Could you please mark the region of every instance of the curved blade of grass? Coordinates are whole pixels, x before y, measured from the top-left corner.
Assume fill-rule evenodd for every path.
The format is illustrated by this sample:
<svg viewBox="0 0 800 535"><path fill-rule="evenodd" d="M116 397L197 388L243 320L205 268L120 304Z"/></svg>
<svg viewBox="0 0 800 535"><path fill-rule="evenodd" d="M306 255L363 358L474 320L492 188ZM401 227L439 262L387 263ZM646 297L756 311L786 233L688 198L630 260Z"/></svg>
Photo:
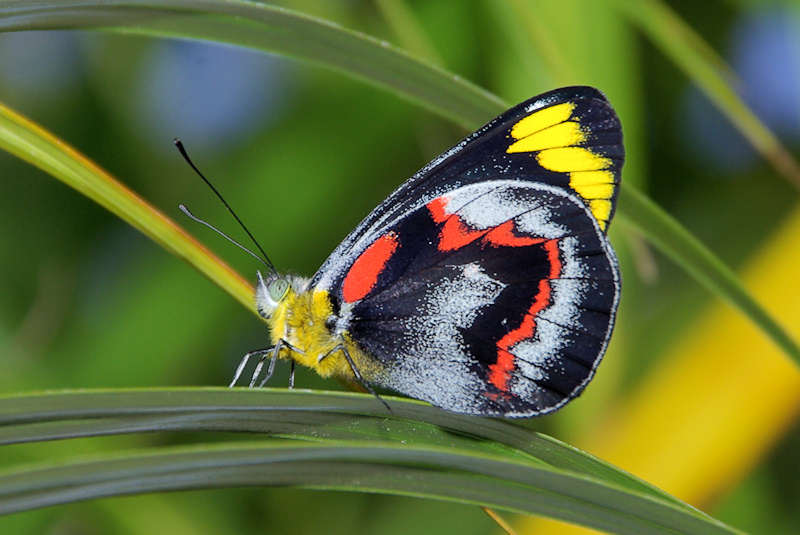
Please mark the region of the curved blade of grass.
<svg viewBox="0 0 800 535"><path fill-rule="evenodd" d="M421 444L457 446L465 450L517 457L586 475L684 506L681 502L644 482L556 440L505 421L475 418L451 414L414 400L387 398L393 408L392 415L372 396L342 393L310 392L264 389L205 389L70 392L0 398L0 445L124 433L164 431L227 431L267 433L271 436L307 440L374 440Z"/></svg>
<svg viewBox="0 0 800 535"><path fill-rule="evenodd" d="M639 27L700 89L718 108L750 143L787 181L800 191L800 168L792 155L777 138L747 106L734 91L730 82L733 76L724 62L695 31L662 0L647 0L636 2L625 0L616 0L616 4L632 23Z"/></svg>
<svg viewBox="0 0 800 535"><path fill-rule="evenodd" d="M52 0L48 2L24 0L6 1L0 13L0 31L43 29L90 29L95 28L153 36L204 39L268 51L341 71L369 83L384 87L467 128L483 123L508 107L501 99L456 75L415 58L385 42L326 21L279 7L238 0L166 0L162 1L130 0Z"/></svg>
<svg viewBox="0 0 800 535"><path fill-rule="evenodd" d="M404 443L420 442L435 445L456 445L464 449L520 456L556 467L596 477L639 492L646 492L681 503L658 489L606 463L547 436L536 433L508 421L459 415L445 412L426 403L408 399L382 396L392 409L391 415L374 396L356 393L308 391L265 388L254 389L190 388L192 389L99 390L4 396L0 398L0 445L121 433L153 431L233 431L263 433L290 438L310 440L335 439L386 440Z"/></svg>
<svg viewBox="0 0 800 535"><path fill-rule="evenodd" d="M306 393L282 390L174 389L148 390L65 392L0 398L0 444L147 431L214 431L257 432L279 437L301 439L304 443L204 445L190 449L167 449L99 457L86 461L71 459L52 465L37 465L0 470L0 512L11 512L93 498L155 491L248 485L297 486L388 493L448 500L549 516L611 531L645 533L731 533L727 527L674 498L609 465L571 447L510 422L453 415L419 402L389 398L392 415L372 396L350 393Z"/></svg>
<svg viewBox="0 0 800 535"><path fill-rule="evenodd" d="M0 397L0 445L91 436L102 434L154 431L235 431L261 433L290 438L310 440L355 438L361 440L387 440L405 443L422 442L434 445L455 444L462 448L474 447L481 451L526 457L557 467L590 475L636 490L655 493L662 497L668 496L650 485L552 438L534 432L508 421L451 414L417 400L382 396L392 409L391 413L373 396L359 393L310 391L266 388L253 389L202 388L172 389L130 389L51 392L44 394L11 395Z"/></svg>
<svg viewBox="0 0 800 535"><path fill-rule="evenodd" d="M363 80L389 89L467 128L474 128L508 107L502 100L453 74L412 57L384 42L326 21L278 7L236 0L168 0L161 2L142 0L53 0L46 2L31 0L12 0L5 3L0 14L0 31L47 29L84 29L97 28L139 34L212 40L269 51L336 69ZM698 35L664 3L657 0L634 2L616 0L616 6L639 27L698 85L778 172L800 190L800 167L788 151L739 98L721 73L724 64Z"/></svg>
<svg viewBox="0 0 800 535"><path fill-rule="evenodd" d="M625 207L623 218L631 222L653 243L704 286L742 312L781 348L796 364L800 365L800 349L788 333L746 290L732 271L726 266L706 247L693 236L682 226L635 188L626 187L621 189L620 198L620 205Z"/></svg>
<svg viewBox="0 0 800 535"><path fill-rule="evenodd" d="M0 147L46 172L93 200L136 228L166 249L196 268L201 273L221 287L237 300L255 313L252 289L245 280L165 215L131 191L83 155L42 128L0 103Z"/></svg>
<svg viewBox="0 0 800 535"><path fill-rule="evenodd" d="M159 448L150 453L115 457L104 455L90 461L65 463L54 466L35 466L19 471L0 471L0 514L85 500L150 492L250 486L302 487L315 489L369 492L438 499L466 504L484 505L515 512L542 515L615 533L660 534L729 534L737 531L698 513L694 516L674 506L569 473L543 469L491 457L463 454L457 451L378 444L363 445L355 443L341 446L310 444L279 446L271 444L209 445L191 448Z"/></svg>

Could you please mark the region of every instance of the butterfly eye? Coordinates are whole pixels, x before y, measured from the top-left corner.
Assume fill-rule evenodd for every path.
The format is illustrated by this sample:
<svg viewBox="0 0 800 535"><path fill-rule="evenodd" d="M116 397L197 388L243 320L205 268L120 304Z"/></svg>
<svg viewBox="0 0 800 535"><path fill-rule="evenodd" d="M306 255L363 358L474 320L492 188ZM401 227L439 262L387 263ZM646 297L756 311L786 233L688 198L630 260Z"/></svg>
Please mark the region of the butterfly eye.
<svg viewBox="0 0 800 535"><path fill-rule="evenodd" d="M270 274L265 281L260 272L258 272L258 283L256 287L256 303L259 314L263 317L269 319L282 300L284 300L289 291L291 285L290 280L280 277L276 274Z"/></svg>
<svg viewBox="0 0 800 535"><path fill-rule="evenodd" d="M277 279L271 282L270 281L268 288L269 296L273 302L278 303L285 296L288 291L289 287L289 282L285 279Z"/></svg>

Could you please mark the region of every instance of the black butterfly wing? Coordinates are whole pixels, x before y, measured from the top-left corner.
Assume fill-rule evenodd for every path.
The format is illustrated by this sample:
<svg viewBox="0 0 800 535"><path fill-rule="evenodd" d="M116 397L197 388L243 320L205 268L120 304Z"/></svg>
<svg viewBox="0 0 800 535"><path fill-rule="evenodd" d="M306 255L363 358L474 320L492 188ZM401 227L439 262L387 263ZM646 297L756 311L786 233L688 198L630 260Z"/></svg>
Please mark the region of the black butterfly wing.
<svg viewBox="0 0 800 535"><path fill-rule="evenodd" d="M621 125L615 112L603 94L595 88L578 86L557 89L532 98L508 110L435 159L405 182L368 215L342 242L317 272L313 280L314 285L326 287L342 273L341 267L356 256L397 219L449 190L465 185L494 178L502 178L551 184L575 195L590 207L604 233L614 213L624 158Z"/></svg>
<svg viewBox="0 0 800 535"><path fill-rule="evenodd" d="M417 173L384 201L343 241L310 282L314 289L327 291L347 329L347 333L372 359L359 368L366 379L457 412L526 417L555 409L576 395L590 379L610 337L619 291L619 278L614 255L604 235L614 211L624 153L619 120L603 95L593 88L578 87L555 90L521 104L493 120Z"/></svg>
<svg viewBox="0 0 800 535"><path fill-rule="evenodd" d="M374 361L364 365L361 371L367 380L456 412L487 415L530 416L554 410L578 394L593 375L610 336L618 298L619 278L615 256L587 207L574 196L548 185L510 180L490 180L458 188L409 213L390 228L360 258L371 258L374 250L386 252L377 272L369 262L356 262L331 294L347 325L347 332Z"/></svg>

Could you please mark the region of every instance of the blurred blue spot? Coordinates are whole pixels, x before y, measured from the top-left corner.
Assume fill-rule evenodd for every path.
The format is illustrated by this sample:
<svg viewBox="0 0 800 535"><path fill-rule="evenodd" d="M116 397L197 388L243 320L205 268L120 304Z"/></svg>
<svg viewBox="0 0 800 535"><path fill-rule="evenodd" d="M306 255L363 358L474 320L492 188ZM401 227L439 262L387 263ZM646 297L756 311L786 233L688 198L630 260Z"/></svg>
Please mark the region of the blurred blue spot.
<svg viewBox="0 0 800 535"><path fill-rule="evenodd" d="M273 56L238 47L192 41L167 41L158 43L144 63L144 69L139 79L140 90L136 92L134 109L139 111L135 117L140 129L154 136L153 143L172 151L171 144L163 142L179 136L194 150L223 150L245 140L278 113L287 93L287 75L289 70L286 62Z"/></svg>
<svg viewBox="0 0 800 535"><path fill-rule="evenodd" d="M785 5L771 5L744 12L731 29L729 62L740 79L739 94L761 120L787 144L796 145L800 139L800 7ZM745 170L759 161L759 156L713 105L696 88L688 88L682 107L680 131L687 134L684 140L688 151L699 162L713 169L727 173Z"/></svg>
<svg viewBox="0 0 800 535"><path fill-rule="evenodd" d="M707 169L725 174L732 174L748 169L757 159L757 155L745 139L704 95L692 85L687 91L681 104L683 109L679 116L679 132L687 134L679 139L687 152L700 165Z"/></svg>
<svg viewBox="0 0 800 535"><path fill-rule="evenodd" d="M795 6L775 6L751 13L739 21L733 30L732 38L731 61L733 68L741 77L744 83L742 93L746 101L769 127L788 141L797 141L800 137L800 10Z"/></svg>
<svg viewBox="0 0 800 535"><path fill-rule="evenodd" d="M65 31L33 31L25 32L0 34L0 75L4 94L16 100L24 100L25 104L32 103L49 103L66 95L80 84L85 73L81 42L82 34Z"/></svg>

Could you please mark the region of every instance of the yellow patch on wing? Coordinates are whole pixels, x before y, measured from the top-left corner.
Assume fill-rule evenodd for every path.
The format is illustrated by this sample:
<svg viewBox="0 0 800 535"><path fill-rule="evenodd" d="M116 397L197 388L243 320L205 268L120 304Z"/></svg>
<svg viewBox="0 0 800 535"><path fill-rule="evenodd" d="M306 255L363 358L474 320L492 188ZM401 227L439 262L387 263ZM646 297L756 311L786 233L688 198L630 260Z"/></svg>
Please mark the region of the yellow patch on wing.
<svg viewBox="0 0 800 535"><path fill-rule="evenodd" d="M605 230L613 209L612 200L616 187L613 172L605 170L598 170L594 171L579 171L570 173L570 187L586 201L593 215L598 222L601 230Z"/></svg>
<svg viewBox="0 0 800 535"><path fill-rule="evenodd" d="M572 113L576 106L575 103L565 102L533 113L517 122L511 129L511 134L514 139L519 140L558 124L565 122L571 117Z"/></svg>
<svg viewBox="0 0 800 535"><path fill-rule="evenodd" d="M579 144L585 140L586 136L579 123L572 121L568 121L550 126L530 134L524 137L517 138L512 128L512 136L519 140L510 145L507 150L508 153L533 152ZM529 119L535 116L532 116L525 119Z"/></svg>
<svg viewBox="0 0 800 535"><path fill-rule="evenodd" d="M615 190L614 177L612 172L605 170L599 171L590 171L574 172L570 173L570 187L579 192L581 196L587 199L612 199Z"/></svg>
<svg viewBox="0 0 800 535"><path fill-rule="evenodd" d="M589 201L589 207L599 226L602 231L605 231L612 212L613 205L610 200L597 199Z"/></svg>
<svg viewBox="0 0 800 535"><path fill-rule="evenodd" d="M516 141L507 148L508 153L534 152L552 148L569 146L577 144L586 139L579 123L575 121L569 121L576 106L575 103L566 102L533 113L517 122L511 129L511 135Z"/></svg>
<svg viewBox="0 0 800 535"><path fill-rule="evenodd" d="M536 153L536 160L543 169L558 173L563 173L569 177L569 185L587 204L602 230L606 228L613 209L612 200L615 192L614 175L609 169L613 164L612 160L580 145L587 141L588 133L578 120L572 118L576 103L565 102L533 113L517 122L511 129L510 134L515 141L506 149L507 153Z"/></svg>
<svg viewBox="0 0 800 535"><path fill-rule="evenodd" d="M612 163L610 159L592 152L588 149L580 147L571 146L544 150L538 153L537 160L542 167L551 171L566 173L580 171L591 171L602 170L610 167Z"/></svg>

